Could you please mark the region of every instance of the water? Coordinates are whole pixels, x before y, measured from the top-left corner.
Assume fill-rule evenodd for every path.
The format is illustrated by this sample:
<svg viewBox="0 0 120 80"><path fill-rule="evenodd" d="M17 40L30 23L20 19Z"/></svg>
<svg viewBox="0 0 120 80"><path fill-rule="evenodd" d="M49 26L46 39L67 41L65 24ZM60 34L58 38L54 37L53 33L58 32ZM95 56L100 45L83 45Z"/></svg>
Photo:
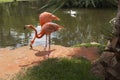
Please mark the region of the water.
<svg viewBox="0 0 120 80"><path fill-rule="evenodd" d="M115 9L58 9L54 14L58 16L61 20L59 21L54 21L57 23L65 27L64 29L54 33L53 32L51 36L52 38L52 44L67 46L71 46L76 44L90 42L97 42L102 44L106 44L106 37L111 34L112 28L112 27L109 22L112 18L116 16L117 10ZM27 2L21 2L5 3L1 3L0 6L0 47L9 47L7 46L19 47L27 45L29 45L30 40L31 40L34 35L34 32L31 30L24 30L24 25L29 24L33 24L40 32L39 25L38 16L41 12L46 11L54 12L54 9L40 10L39 9L40 5L36 2L29 2L25 1ZM36 39L34 46L43 45L45 44L45 36L41 39Z"/></svg>

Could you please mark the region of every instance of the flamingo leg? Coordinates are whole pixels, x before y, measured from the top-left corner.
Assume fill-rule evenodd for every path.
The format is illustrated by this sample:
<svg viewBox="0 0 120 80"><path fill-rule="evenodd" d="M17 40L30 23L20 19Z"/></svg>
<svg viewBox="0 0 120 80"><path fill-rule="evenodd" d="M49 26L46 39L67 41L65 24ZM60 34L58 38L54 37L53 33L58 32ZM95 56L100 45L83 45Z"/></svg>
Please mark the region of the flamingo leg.
<svg viewBox="0 0 120 80"><path fill-rule="evenodd" d="M47 38L48 36L46 34L46 40L44 50L46 50L47 46Z"/></svg>
<svg viewBox="0 0 120 80"><path fill-rule="evenodd" d="M49 52L48 57L50 53L50 50L51 46L50 48L51 40L50 34L48 35L49 37L49 46L48 50Z"/></svg>
<svg viewBox="0 0 120 80"><path fill-rule="evenodd" d="M33 49L33 46L32 46L34 42L36 37L34 36L35 37L31 40L30 45L30 49Z"/></svg>

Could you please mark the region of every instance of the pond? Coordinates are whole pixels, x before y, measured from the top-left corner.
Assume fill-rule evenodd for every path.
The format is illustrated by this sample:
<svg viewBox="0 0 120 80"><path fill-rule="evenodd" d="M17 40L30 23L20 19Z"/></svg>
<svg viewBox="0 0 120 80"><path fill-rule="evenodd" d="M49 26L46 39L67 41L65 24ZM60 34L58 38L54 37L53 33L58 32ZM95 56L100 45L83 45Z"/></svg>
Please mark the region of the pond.
<svg viewBox="0 0 120 80"><path fill-rule="evenodd" d="M41 10L40 9L37 2L30 2L24 1L26 2L16 2L4 3L0 3L0 48L5 47L11 46L14 47L19 47L29 45L30 40L31 40L34 35L34 32L31 30L24 30L24 25L29 24L33 24L39 31L39 22L38 18L39 14L43 12L44 11L54 12L54 14L60 18L62 20L58 21L53 21L56 23L65 27L64 29L51 34L52 40L51 38L52 44L58 45L69 46L70 46L81 43L93 42L97 42L102 44L106 44L107 40L106 37L110 35L112 31L112 27L109 21L116 16L117 10L115 9L59 9L55 11L55 13L54 10L55 9L51 9ZM34 46L43 45L44 45L45 41L45 35L43 38L35 40Z"/></svg>

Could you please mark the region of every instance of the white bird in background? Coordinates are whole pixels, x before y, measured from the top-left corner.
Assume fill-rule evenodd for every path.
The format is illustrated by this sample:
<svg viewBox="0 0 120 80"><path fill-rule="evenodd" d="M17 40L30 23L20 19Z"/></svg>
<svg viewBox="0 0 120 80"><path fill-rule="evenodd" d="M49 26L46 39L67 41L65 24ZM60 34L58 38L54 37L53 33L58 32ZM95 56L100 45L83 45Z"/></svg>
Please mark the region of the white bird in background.
<svg viewBox="0 0 120 80"><path fill-rule="evenodd" d="M110 20L109 23L113 25L115 25L116 19L117 18L114 18Z"/></svg>
<svg viewBox="0 0 120 80"><path fill-rule="evenodd" d="M77 12L72 10L71 10L66 13L69 13L71 17L76 17Z"/></svg>

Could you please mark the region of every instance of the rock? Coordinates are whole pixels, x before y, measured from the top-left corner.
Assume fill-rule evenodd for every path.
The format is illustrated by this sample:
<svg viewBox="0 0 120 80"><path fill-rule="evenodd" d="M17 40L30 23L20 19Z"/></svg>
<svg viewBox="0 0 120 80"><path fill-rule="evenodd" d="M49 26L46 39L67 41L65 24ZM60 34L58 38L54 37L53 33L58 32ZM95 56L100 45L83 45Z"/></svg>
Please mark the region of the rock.
<svg viewBox="0 0 120 80"><path fill-rule="evenodd" d="M117 61L115 53L111 52L104 52L99 59L95 61L92 65L91 72L95 75L102 78L104 80L120 80L120 62Z"/></svg>

